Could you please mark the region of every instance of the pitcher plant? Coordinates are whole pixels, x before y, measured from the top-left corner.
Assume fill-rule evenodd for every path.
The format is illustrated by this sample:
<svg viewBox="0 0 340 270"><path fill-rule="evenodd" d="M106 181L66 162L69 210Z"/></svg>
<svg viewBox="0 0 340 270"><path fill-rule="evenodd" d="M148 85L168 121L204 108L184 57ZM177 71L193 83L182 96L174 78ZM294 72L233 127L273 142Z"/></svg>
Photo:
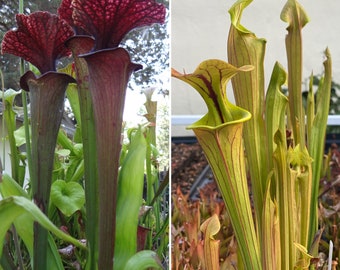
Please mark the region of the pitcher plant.
<svg viewBox="0 0 340 270"><path fill-rule="evenodd" d="M130 259L142 269L149 267L161 267L154 252L144 251L136 256L140 259L132 258L137 252L137 233L138 211L131 212L129 216L134 215L134 226L126 227L126 233L136 235L129 243L122 237L116 237L116 216L123 221L128 212L121 210L122 206L116 211L117 202L127 200L138 209L142 203L142 186L146 154L134 140L143 141L145 135L140 127L139 136L134 136L124 162L120 163L123 113L127 86L132 73L142 68L139 64L132 63L128 51L119 46L126 34L135 28L150 26L155 23L165 23L165 6L154 1L137 1L133 0L109 1L63 0L57 15L41 11L26 15L21 14L17 15L18 28L5 34L2 44L2 53L14 54L29 62L38 69L38 75L29 70L20 78L20 86L30 93L32 156L32 172L30 180L33 201L47 217L51 208L50 197L55 161L55 151L57 141L79 159L83 158L80 153L84 153L84 162L79 163L77 174L72 181L80 181L84 171L87 222L86 226L87 254L86 269L113 269L117 263L117 269L127 269ZM70 88L78 87L78 98L69 96L73 108L79 107L79 114L75 113L81 136L81 148L75 148L59 130L64 111L65 91L71 94ZM34 230L33 269L47 269L52 267L47 258L48 246L51 239L44 225L37 220ZM75 63L68 67L57 71L56 65L59 58L72 56ZM132 179L138 179L139 187L134 197L127 197L126 192ZM131 171L124 167L138 166L139 170L133 172L135 177L131 179ZM115 252L115 244L119 245L119 252ZM75 209L81 208L82 202ZM130 246L129 253L124 253ZM18 194L9 194L4 191L9 196ZM140 154L134 155L138 150Z"/></svg>
<svg viewBox="0 0 340 270"><path fill-rule="evenodd" d="M288 0L281 11L281 19L288 23L286 41L287 60L288 64L287 73L280 63L275 64L267 90L264 84L264 60L266 40L258 37L241 24L242 13L252 0L239 0L229 10L231 21L227 45L228 63L221 60L212 59L205 61L191 74L181 74L173 69L172 76L187 83L197 90L207 105L208 113L188 128L193 130L202 148L211 167L231 220L238 246L237 269L313 269L313 258L317 257L318 231L318 187L323 157L324 143L331 88L331 58L329 50L325 50L326 59L324 63L325 75L318 88L316 106L311 101L304 109L301 96L302 72L302 29L309 19L301 5L296 0ZM226 94L226 84L231 79L236 105L230 104ZM218 261L205 257L203 261L216 262L205 265L206 269L219 269ZM207 254L216 254L215 247L208 243L214 241L210 235L210 241L204 240L205 249L212 249ZM252 216L248 186L250 180L254 212ZM209 224L215 224L212 230L215 235L219 221L212 217ZM314 101L314 89L310 88L308 100ZM288 87L288 96L284 95L283 87L286 83ZM206 232L205 224L201 231Z"/></svg>

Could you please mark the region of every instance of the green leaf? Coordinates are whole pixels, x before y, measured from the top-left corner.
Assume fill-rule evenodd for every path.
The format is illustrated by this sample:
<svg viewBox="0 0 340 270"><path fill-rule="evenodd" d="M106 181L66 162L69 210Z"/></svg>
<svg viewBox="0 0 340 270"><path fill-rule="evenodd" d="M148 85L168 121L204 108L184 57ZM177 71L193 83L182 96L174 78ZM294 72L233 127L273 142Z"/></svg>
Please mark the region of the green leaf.
<svg viewBox="0 0 340 270"><path fill-rule="evenodd" d="M251 114L246 110L232 104L227 98L225 90L228 81L239 72L252 70L252 66L244 66L238 69L231 65L221 60L207 60L200 64L193 74L181 74L173 70L172 75L190 84L201 94L208 108L208 113L195 123L188 127L193 130L207 158L212 169L223 198L227 207L239 246L242 259L247 269L260 269L260 258L258 240L255 232L254 223L250 206L250 202L245 167L245 161L242 136L243 124L251 119Z"/></svg>
<svg viewBox="0 0 340 270"><path fill-rule="evenodd" d="M81 185L75 182L66 182L62 180L57 180L52 184L51 191L51 201L63 214L70 217L73 213L82 208L85 202L85 194L83 189Z"/></svg>
<svg viewBox="0 0 340 270"><path fill-rule="evenodd" d="M227 45L228 62L234 66L238 67L246 65L251 65L255 68L249 72L241 72L232 78L233 92L235 97L236 105L250 112L252 118L244 124L243 136L247 160L249 167L249 172L252 183L252 189L255 207L258 211L255 212L256 216L256 227L261 229L262 213L267 176L270 170L268 164L269 160L267 156L267 139L265 127L264 114L265 105L264 102L265 91L264 84L264 60L266 45L266 40L262 38L258 38L254 33L244 27L241 22L243 12L253 0L238 0L229 10L231 22Z"/></svg>
<svg viewBox="0 0 340 270"><path fill-rule="evenodd" d="M27 199L23 197L16 196L12 196L4 199L0 201L0 218L1 222L0 231L0 243L3 243L5 237L8 230L13 222L23 215L27 215L27 219L28 223L25 223L25 226L33 226L33 221L38 222L41 226L55 234L59 238L76 246L82 249L85 249L85 246L81 244L78 240L65 233L57 228L41 211L34 203ZM0 255L2 254L2 250L3 246L0 244Z"/></svg>
<svg viewBox="0 0 340 270"><path fill-rule="evenodd" d="M88 254L86 268L88 270L93 270L97 269L98 253L99 255L98 246L98 237L99 231L98 227L99 219L99 214L98 210L99 206L98 195L98 180L96 152L96 138L94 121L92 101L88 83L88 72L87 65L84 58L78 57L78 55L86 53L91 50L94 44L94 38L83 36L80 43L75 39L70 39L66 45L71 49L73 55L77 79L78 91L80 107L82 140L84 144L84 174L85 182L86 204L87 224L86 228L87 244L89 252Z"/></svg>
<svg viewBox="0 0 340 270"><path fill-rule="evenodd" d="M55 153L60 156L63 157L68 157L70 155L71 151L68 149L60 149L55 152Z"/></svg>
<svg viewBox="0 0 340 270"><path fill-rule="evenodd" d="M81 126L80 107L78 93L78 89L77 84L73 83L72 83L70 84L69 84L66 90L66 94L77 123ZM70 64L63 68L58 70L60 72L66 73L74 78L76 78L75 69L74 71L73 63Z"/></svg>
<svg viewBox="0 0 340 270"><path fill-rule="evenodd" d="M235 109L235 105L231 104L227 98L225 89L228 82L232 77L239 73L252 70L254 68L248 65L238 68L224 61L215 59L211 59L202 62L192 74L182 74L173 69L172 72L172 76L181 80L189 84L198 91L204 100L208 108L208 112L205 117L206 123L204 124L211 126L216 126L224 123L233 121L238 118L242 117L240 111Z"/></svg>
<svg viewBox="0 0 340 270"><path fill-rule="evenodd" d="M325 135L326 133L327 121L329 110L331 88L332 76L332 59L330 53L327 48L325 52L326 59L323 63L325 72L324 78L320 80L320 84L318 89L317 96L316 113L314 118L309 115L313 120L312 125L310 128L310 134L308 134L309 141L309 145L308 145L311 157L313 158L312 169L313 173L312 190L312 198L311 209L309 237L309 244L311 244L315 234L318 228L318 207L319 183L321 171L323 160Z"/></svg>
<svg viewBox="0 0 340 270"><path fill-rule="evenodd" d="M3 198L4 198L12 196L21 196L26 198L29 199L29 197L25 190L12 178L7 174L1 175L1 172L0 174L0 193Z"/></svg>
<svg viewBox="0 0 340 270"><path fill-rule="evenodd" d="M26 144L25 130L25 126L20 126L19 128L14 131L14 135L16 142L16 146L19 147L25 144Z"/></svg>
<svg viewBox="0 0 340 270"><path fill-rule="evenodd" d="M286 96L282 93L281 89L282 85L286 82L286 73L281 65L277 61L273 69L271 78L266 97L266 117L267 133L269 140L269 153L272 154L275 149L274 138L275 133L280 129L281 133L285 132L286 127L285 124L285 115L286 107L288 100Z"/></svg>
<svg viewBox="0 0 340 270"><path fill-rule="evenodd" d="M4 93L4 101L6 102L6 106L8 103L12 109L12 105L16 96L22 92L20 91L16 91L12 89L7 89ZM2 98L2 95L1 96Z"/></svg>
<svg viewBox="0 0 340 270"><path fill-rule="evenodd" d="M115 255L114 268L117 269L123 269L127 262L137 251L137 232L139 211L143 201L143 192L144 168L146 153L146 143L142 128L140 127L131 137L131 142L129 146L127 155L122 165L119 173L119 177L116 219Z"/></svg>
<svg viewBox="0 0 340 270"><path fill-rule="evenodd" d="M126 264L123 270L139 269L141 270L153 268L151 269L163 269L160 261L155 252L147 250L145 250L137 253L130 258Z"/></svg>
<svg viewBox="0 0 340 270"><path fill-rule="evenodd" d="M288 0L281 13L281 18L283 21L288 23L286 39L286 45L288 68L288 83L289 101L290 119L292 126L295 144L300 144L301 148L305 146L305 118L302 103L301 87L302 85L302 69L303 65L302 60L302 28L308 23L309 19L306 13L300 4L295 0Z"/></svg>
<svg viewBox="0 0 340 270"><path fill-rule="evenodd" d="M69 84L66 91L66 94L71 106L73 114L79 126L80 124L81 126L80 108L78 94L78 89L76 84Z"/></svg>
<svg viewBox="0 0 340 270"><path fill-rule="evenodd" d="M22 186L24 178L20 178L20 161L19 152L16 146L16 140L15 142L14 132L16 128L16 114L13 109L13 104L15 96L21 92L12 90L14 89L9 89L3 93L4 101L3 101L5 105L3 113L4 120L7 128L7 134L10 147L10 151L11 169L12 177Z"/></svg>

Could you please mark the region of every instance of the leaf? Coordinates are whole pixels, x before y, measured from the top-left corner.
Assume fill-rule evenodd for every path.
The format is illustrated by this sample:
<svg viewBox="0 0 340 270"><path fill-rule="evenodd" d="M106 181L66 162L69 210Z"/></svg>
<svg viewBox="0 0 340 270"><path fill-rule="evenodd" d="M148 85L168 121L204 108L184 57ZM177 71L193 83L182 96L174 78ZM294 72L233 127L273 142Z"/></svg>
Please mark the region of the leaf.
<svg viewBox="0 0 340 270"><path fill-rule="evenodd" d="M204 236L204 252L205 266L207 270L218 270L219 268L219 240L216 240L212 237L215 235L219 232L220 228L220 223L217 215L215 213L213 216L208 219L201 225L200 230L203 232Z"/></svg>
<svg viewBox="0 0 340 270"><path fill-rule="evenodd" d="M16 142L16 146L19 147L25 144L26 144L25 130L25 126L20 126L19 128L14 131L14 134ZM29 126L29 130L31 131L31 129Z"/></svg>
<svg viewBox="0 0 340 270"><path fill-rule="evenodd" d="M19 236L23 241L29 253L31 258L33 258L33 244L34 240L33 231L33 223L34 221L29 213L24 213L15 219L15 221L13 222ZM4 174L1 179L0 184L0 190L1 194L4 198L12 196L20 196L24 198L28 199L28 194L17 184L15 180L8 175ZM59 255L54 240L49 233L48 239L47 258L48 265L48 269L54 270L58 270L63 268L60 256Z"/></svg>
<svg viewBox="0 0 340 270"><path fill-rule="evenodd" d="M323 64L325 72L324 79L320 81L320 84L318 89L317 96L316 113L312 123L310 134L308 134L309 143L308 147L313 160L312 167L313 174L311 213L309 224L310 224L309 237L309 245L310 245L316 232L318 228L318 210L319 182L323 162L324 148L324 143L326 131L329 108L331 87L332 77L332 59L330 53L327 48L325 52L326 59Z"/></svg>
<svg viewBox="0 0 340 270"><path fill-rule="evenodd" d="M81 149L81 156L84 160L84 172L86 200L86 210L87 222L86 227L87 245L89 250L87 258L86 270L96 269L96 264L98 260L98 222L99 218L98 207L98 179L97 168L96 149L96 140L95 123L93 113L92 99L88 84L88 71L85 59L78 57L78 56L91 50L94 44L93 38L86 36L79 36L68 40L67 45L72 51L76 73L78 90L80 107L81 121L81 133L83 145L83 149ZM62 4L67 6L67 1L63 1ZM72 10L68 15L72 18ZM69 0L69 5L72 3ZM79 33L78 28L76 33Z"/></svg>
<svg viewBox="0 0 340 270"><path fill-rule="evenodd" d="M301 270L305 269L309 269L310 261L310 260L314 257L309 254L308 253L306 247L298 243L294 242L294 245L297 249L301 255L300 259L297 261L294 267L294 269Z"/></svg>
<svg viewBox="0 0 340 270"><path fill-rule="evenodd" d="M192 74L182 74L172 68L172 76L185 82L192 86L201 96L204 100L208 108L208 112L202 120L206 120L206 125L214 126L233 121L242 117L243 110L230 103L226 95L226 85L232 77L239 73L249 71L253 69L253 67L248 65L238 68L224 61L212 59L202 62ZM199 122L203 124L202 121Z"/></svg>
<svg viewBox="0 0 340 270"><path fill-rule="evenodd" d="M267 139L265 127L264 114L265 107L264 100L265 93L264 82L264 60L266 45L266 40L262 38L258 38L254 33L247 29L241 24L242 14L245 9L253 0L238 0L229 10L231 22L227 45L228 62L237 67L245 65L251 65L255 68L249 72L241 72L231 79L236 105L248 111L252 116L250 120L244 124L243 138L247 159L249 165L249 172L252 183L252 189L254 201L254 206L257 210L256 213L256 227L261 229L262 214L264 195L266 188L267 175L270 170L269 161L267 154Z"/></svg>
<svg viewBox="0 0 340 270"><path fill-rule="evenodd" d="M302 88L302 69L303 65L302 60L302 28L308 23L309 19L306 13L300 4L295 0L288 0L281 13L281 18L283 21L288 23L286 39L286 44L288 72L288 82L289 104L289 113L293 131L294 141L304 147L305 143L305 118L302 103L301 86Z"/></svg>
<svg viewBox="0 0 340 270"><path fill-rule="evenodd" d="M156 253L152 251L148 250L144 250L137 253L130 258L126 264L123 270L140 269L138 270L151 269L149 268L156 269L163 269L162 265Z"/></svg>
<svg viewBox="0 0 340 270"><path fill-rule="evenodd" d="M271 188L271 181L269 180L268 182L264 203L262 236L261 239L263 243L262 245L265 250L262 250L262 261L264 265L263 269L279 269L281 264L280 253L280 233L278 213L277 203L272 200L270 192ZM267 178L272 179L273 170Z"/></svg>
<svg viewBox="0 0 340 270"><path fill-rule="evenodd" d="M0 171L0 193L3 198L9 197L14 195L17 196L21 196L26 198L29 199L29 196L17 182L7 174L3 174L2 176Z"/></svg>
<svg viewBox="0 0 340 270"><path fill-rule="evenodd" d="M0 218L1 222L0 231L0 243L3 243L6 234L12 223L16 221L20 217L27 214L27 220L33 228L33 221L38 222L41 226L55 234L59 238L76 246L82 249L86 249L86 247L77 240L57 228L41 211L34 203L27 199L23 197L16 196L12 196L4 199L0 201ZM0 244L0 255L2 254L2 250L3 246Z"/></svg>
<svg viewBox="0 0 340 270"><path fill-rule="evenodd" d="M117 200L116 221L115 256L114 268L119 269L123 269L127 262L137 251L137 239L138 217L140 208L142 204L143 198L144 167L146 154L146 143L142 128L140 126L131 138L131 142L129 146L127 155L122 165L119 173L118 196Z"/></svg>
<svg viewBox="0 0 340 270"><path fill-rule="evenodd" d="M131 30L137 27L149 26L154 23L163 23L165 18L165 6L153 0L149 0L135 1L127 0L111 1L107 0L98 2L97 0L74 0L69 8L73 8L73 12L72 17L74 25L80 27L96 38L96 48L97 50L117 47L126 34ZM59 12L62 16L65 11L67 17L68 8L64 6Z"/></svg>
<svg viewBox="0 0 340 270"><path fill-rule="evenodd" d="M56 60L64 56L68 55L68 51L64 44L64 43L69 37L73 35L73 29L63 20L62 20L57 16L48 12L37 11L29 15L17 14L16 17L18 27L17 30L8 31L3 38L2 47L2 53L9 53L20 57L36 66L42 74L49 71L55 71Z"/></svg>
<svg viewBox="0 0 340 270"><path fill-rule="evenodd" d="M67 216L71 216L73 213L82 208L85 202L85 195L84 191L82 187L79 183L73 182L68 182L61 180L57 180L52 184L51 191L51 200L62 213Z"/></svg>
<svg viewBox="0 0 340 270"><path fill-rule="evenodd" d="M8 104L12 107L14 100L17 95L21 93L21 89L20 91L16 91L12 89L7 89L4 93L4 101L6 102L6 106Z"/></svg>
<svg viewBox="0 0 340 270"><path fill-rule="evenodd" d="M269 139L269 153L272 154L275 149L275 145L273 140L274 136L278 129L280 129L282 134L286 130L285 121L285 115L286 107L288 100L286 96L282 93L281 89L282 85L286 82L286 73L281 65L277 62L276 62L272 72L270 83L268 89L266 96L266 116L267 134Z"/></svg>
<svg viewBox="0 0 340 270"><path fill-rule="evenodd" d="M71 152L69 149L60 149L55 152L58 156L63 157L64 157L64 158L69 156Z"/></svg>
<svg viewBox="0 0 340 270"><path fill-rule="evenodd" d="M225 90L227 82L238 73L252 70L253 66L246 65L238 68L223 61L213 59L202 62L193 74L181 74L173 69L172 76L178 78L194 87L200 94L203 98L208 108L208 113L195 123L188 127L193 130L205 154L212 169L217 183L228 210L239 246L240 253L247 269L260 269L259 243L255 231L254 222L251 210L245 167L245 160L242 136L243 126L251 117L251 114L246 110L232 104L227 98Z"/></svg>
<svg viewBox="0 0 340 270"><path fill-rule="evenodd" d="M9 141L10 150L11 170L12 175L15 180L22 185L24 180L20 173L20 161L19 152L16 147L16 143L14 135L14 132L16 128L16 114L13 109L13 104L15 96L21 92L10 89L3 93L4 103L5 107L4 108L3 115L4 123L6 124L8 141Z"/></svg>
<svg viewBox="0 0 340 270"><path fill-rule="evenodd" d="M72 84L69 84L66 91L66 95L67 97L73 113L76 120L77 125L81 125L80 108L78 92L78 87L76 83ZM58 70L58 72L66 73L67 74L74 78L76 78L74 63L71 63L65 67Z"/></svg>

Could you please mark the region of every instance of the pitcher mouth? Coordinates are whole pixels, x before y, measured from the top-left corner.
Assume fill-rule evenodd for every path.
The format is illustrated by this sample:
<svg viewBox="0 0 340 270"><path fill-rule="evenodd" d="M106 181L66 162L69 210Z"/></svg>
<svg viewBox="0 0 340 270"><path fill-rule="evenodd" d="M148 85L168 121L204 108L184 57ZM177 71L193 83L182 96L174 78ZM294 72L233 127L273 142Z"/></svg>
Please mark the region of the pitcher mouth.
<svg viewBox="0 0 340 270"><path fill-rule="evenodd" d="M196 129L217 130L226 126L230 126L230 125L242 123L248 121L252 116L250 112L240 107L236 106L233 106L238 110L237 115L239 117L235 117L235 119L226 122L221 124L215 125L213 125L209 124L210 120L209 112L200 119L192 124L185 128L189 130Z"/></svg>

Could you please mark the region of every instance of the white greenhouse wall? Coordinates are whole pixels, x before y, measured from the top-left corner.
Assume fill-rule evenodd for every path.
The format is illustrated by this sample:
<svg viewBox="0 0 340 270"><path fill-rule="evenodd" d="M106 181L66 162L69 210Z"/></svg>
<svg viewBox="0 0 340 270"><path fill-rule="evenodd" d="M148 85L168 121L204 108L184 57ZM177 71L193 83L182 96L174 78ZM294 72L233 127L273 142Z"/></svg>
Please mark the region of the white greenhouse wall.
<svg viewBox="0 0 340 270"><path fill-rule="evenodd" d="M185 0L179 1L173 0L171 4L171 66L181 72L185 69L186 73L192 73L199 63L207 59L216 58L227 61L226 52L226 43L230 22L228 10L235 1L227 0ZM324 57L323 53L327 46L331 53L333 61L333 80L340 84L340 49L339 45L340 37L340 0L301 0L300 2L310 18L310 22L303 28L304 64L304 78L308 78L312 72L316 74L322 74ZM274 63L278 61L286 68L286 58L284 42L287 24L280 20L280 13L286 1L260 0L254 0L244 11L241 22L246 28L255 33L257 37L267 39L265 63L266 81L267 86ZM171 94L172 114L176 119L176 115L202 115L206 113L206 107L201 98L190 86L176 79L172 79ZM192 131L186 131L185 126L172 125L172 136L179 136L192 135ZM228 89L228 95L233 103L232 90Z"/></svg>

